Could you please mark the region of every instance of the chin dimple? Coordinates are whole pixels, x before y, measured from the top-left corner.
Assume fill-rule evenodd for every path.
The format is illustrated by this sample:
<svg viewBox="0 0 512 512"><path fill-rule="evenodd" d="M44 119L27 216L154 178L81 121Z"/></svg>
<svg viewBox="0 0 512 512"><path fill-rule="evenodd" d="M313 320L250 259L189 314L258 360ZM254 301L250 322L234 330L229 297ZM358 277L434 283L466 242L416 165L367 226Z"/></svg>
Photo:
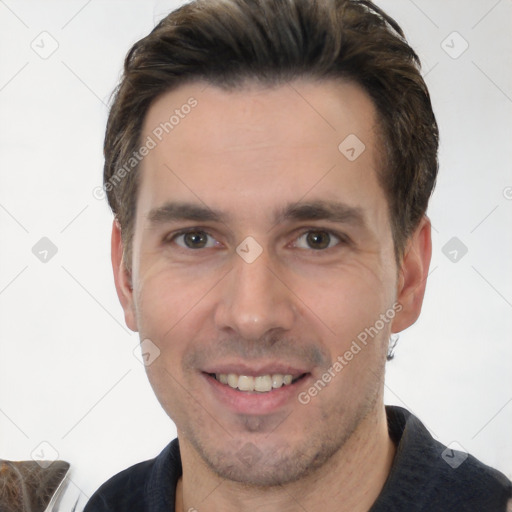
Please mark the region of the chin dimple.
<svg viewBox="0 0 512 512"><path fill-rule="evenodd" d="M211 374L217 381L234 389L237 389L241 391L254 391L262 393L268 392L290 384L294 381L292 374L268 374L257 376L249 376L230 373L231 374Z"/></svg>

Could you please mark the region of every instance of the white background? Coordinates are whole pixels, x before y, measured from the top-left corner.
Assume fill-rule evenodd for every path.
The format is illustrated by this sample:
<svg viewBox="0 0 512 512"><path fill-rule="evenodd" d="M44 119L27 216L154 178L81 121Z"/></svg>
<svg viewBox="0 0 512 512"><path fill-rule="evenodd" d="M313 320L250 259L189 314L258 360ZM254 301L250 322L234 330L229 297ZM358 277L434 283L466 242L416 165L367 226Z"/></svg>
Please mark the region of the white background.
<svg viewBox="0 0 512 512"><path fill-rule="evenodd" d="M114 289L109 260L110 213L105 202L95 199L91 191L101 184L103 136L109 96L117 82L125 53L134 42L145 35L164 14L181 2L73 0L22 1L4 0L0 2L0 230L1 234L0 269L0 457L15 460L31 459L34 450L69 461L73 468L70 492L83 493L82 503L107 477L136 462L153 457L175 436L175 428L157 403L141 365L133 353L139 337L126 329ZM512 75L511 0L388 0L377 2L401 23L413 47L419 52L441 131L440 178L429 211L433 225L434 253L423 313L416 325L402 333L395 360L388 365L386 400L411 409L444 444L456 441L469 452L512 477L512 228ZM31 251L41 237L48 237L59 251L44 264ZM454 236L464 243L469 252L454 263L441 250ZM59 44L52 56L42 59L30 45L43 52ZM466 45L466 52L453 59Z"/></svg>

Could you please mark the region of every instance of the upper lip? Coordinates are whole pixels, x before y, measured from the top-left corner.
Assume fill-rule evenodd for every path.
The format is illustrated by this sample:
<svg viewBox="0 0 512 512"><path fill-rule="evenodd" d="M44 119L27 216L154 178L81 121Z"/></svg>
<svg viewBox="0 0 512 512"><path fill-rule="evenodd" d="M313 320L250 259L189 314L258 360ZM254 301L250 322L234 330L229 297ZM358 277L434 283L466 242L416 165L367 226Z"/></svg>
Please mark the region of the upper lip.
<svg viewBox="0 0 512 512"><path fill-rule="evenodd" d="M203 372L211 374L231 374L250 376L256 376L277 374L290 375L297 377L303 374L311 372L310 370L302 366L294 365L287 363L281 363L273 361L275 362L263 363L264 362L258 363L254 362L250 364L243 362L236 362L212 364L202 370Z"/></svg>

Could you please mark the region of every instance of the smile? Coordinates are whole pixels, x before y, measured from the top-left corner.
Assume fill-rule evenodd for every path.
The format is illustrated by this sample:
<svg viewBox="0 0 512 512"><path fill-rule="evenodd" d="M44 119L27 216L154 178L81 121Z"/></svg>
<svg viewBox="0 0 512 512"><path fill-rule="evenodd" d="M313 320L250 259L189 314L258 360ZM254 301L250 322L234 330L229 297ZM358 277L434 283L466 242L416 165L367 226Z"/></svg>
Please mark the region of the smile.
<svg viewBox="0 0 512 512"><path fill-rule="evenodd" d="M267 393L280 388L291 384L302 378L306 374L302 374L294 378L291 374L268 374L256 376L250 376L231 373L227 374L221 373L208 374L220 383L240 391L250 392Z"/></svg>

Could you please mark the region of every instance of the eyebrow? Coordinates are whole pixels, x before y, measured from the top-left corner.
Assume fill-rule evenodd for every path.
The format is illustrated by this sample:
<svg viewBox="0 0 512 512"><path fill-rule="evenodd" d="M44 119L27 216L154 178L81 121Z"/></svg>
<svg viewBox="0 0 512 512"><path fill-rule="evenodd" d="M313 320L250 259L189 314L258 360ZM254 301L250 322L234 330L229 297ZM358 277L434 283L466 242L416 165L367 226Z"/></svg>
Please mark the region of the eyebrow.
<svg viewBox="0 0 512 512"><path fill-rule="evenodd" d="M322 200L290 203L284 207L277 210L274 214L274 223L278 224L288 221L308 221L323 220L338 223L351 224L364 228L366 224L363 210L359 207L351 206L341 202ZM177 221L213 222L227 223L231 217L228 213L210 208L203 204L184 202L169 202L150 211L148 215L149 221L153 224L159 224Z"/></svg>
<svg viewBox="0 0 512 512"><path fill-rule="evenodd" d="M366 223L362 208L351 206L341 202L336 201L316 200L317 201L291 203L278 212L275 220L277 224L286 221L305 221L324 220L336 223L352 224L364 227Z"/></svg>
<svg viewBox="0 0 512 512"><path fill-rule="evenodd" d="M148 215L150 222L154 224L167 223L167 222L188 220L192 221L203 222L209 221L214 222L226 222L229 216L225 213L211 209L205 205L183 202L168 202L162 206L151 210Z"/></svg>

